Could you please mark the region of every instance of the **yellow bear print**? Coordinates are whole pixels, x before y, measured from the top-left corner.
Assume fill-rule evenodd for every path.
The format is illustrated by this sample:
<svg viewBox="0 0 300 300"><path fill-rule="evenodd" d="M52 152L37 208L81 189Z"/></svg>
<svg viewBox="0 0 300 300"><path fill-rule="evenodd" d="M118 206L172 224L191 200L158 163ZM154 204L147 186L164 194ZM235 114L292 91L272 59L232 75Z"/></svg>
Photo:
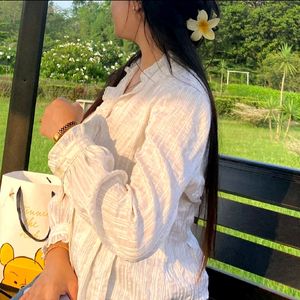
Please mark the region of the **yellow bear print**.
<svg viewBox="0 0 300 300"><path fill-rule="evenodd" d="M44 268L44 261L42 258L42 251L40 247L35 254L34 259L27 257L23 256L15 257L13 247L8 243L4 243L0 249L0 263L4 266L3 273L3 279L1 283L19 289L32 281L35 277L41 273Z"/></svg>

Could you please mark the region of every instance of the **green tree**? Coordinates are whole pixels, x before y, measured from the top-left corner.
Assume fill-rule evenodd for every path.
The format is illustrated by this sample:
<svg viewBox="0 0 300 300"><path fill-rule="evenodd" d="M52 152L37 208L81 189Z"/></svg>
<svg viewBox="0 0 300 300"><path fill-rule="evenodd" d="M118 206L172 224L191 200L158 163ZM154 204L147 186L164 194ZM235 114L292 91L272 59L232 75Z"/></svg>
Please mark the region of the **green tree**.
<svg viewBox="0 0 300 300"><path fill-rule="evenodd" d="M292 47L288 46L287 44L283 44L280 49L280 51L278 54L278 58L281 63L279 69L279 70L283 71L281 84L280 101L279 105L281 109L283 106L283 97L284 85L286 77L289 75L293 76L296 71L296 69L292 64L292 59L291 61L292 53ZM279 121L277 125L276 136L277 139L279 139L281 130L281 126L282 122ZM282 118L283 114L279 114L278 118Z"/></svg>
<svg viewBox="0 0 300 300"><path fill-rule="evenodd" d="M223 59L234 59L235 64L240 64L254 69L257 68L270 52L276 51L280 46L280 44L286 42L293 46L295 52L300 50L299 38L300 34L299 18L300 12L300 5L293 1L265 1L264 4L258 5L257 1L247 1L243 2L231 1L220 1L221 15L221 20L219 24L219 30L217 33L222 40L221 47L223 50Z"/></svg>
<svg viewBox="0 0 300 300"><path fill-rule="evenodd" d="M293 76L296 72L297 71L292 62L293 62L292 57L292 47L287 45L286 43L281 46L280 51L278 55L278 58L281 62L279 69L283 71L282 79L281 84L280 103L280 106L284 105L283 104L283 95L284 87L286 76L290 75Z"/></svg>
<svg viewBox="0 0 300 300"><path fill-rule="evenodd" d="M79 38L82 40L86 41L91 39L101 41L107 41L112 40L120 45L123 43L121 41L117 41L114 35L114 31L109 1L81 1L81 3L77 4L77 8L73 12L73 16L72 20L73 26L73 32L69 32L68 36Z"/></svg>
<svg viewBox="0 0 300 300"><path fill-rule="evenodd" d="M285 140L287 136L290 128L290 126L292 119L300 119L300 115L299 108L294 102L293 99L289 101L288 102L288 103L283 104L283 112L287 119L287 123L285 132L284 137Z"/></svg>
<svg viewBox="0 0 300 300"><path fill-rule="evenodd" d="M268 120L269 130L270 140L273 140L273 125L272 127L273 122L277 123L279 111L278 108L278 104L275 98L271 97L266 101L266 102L264 106L267 110L267 114L264 120L264 121Z"/></svg>
<svg viewBox="0 0 300 300"><path fill-rule="evenodd" d="M220 93L222 97L223 89L223 83L224 73L225 73L227 68L227 64L225 60L223 58L220 62L220 70L221 76L220 89Z"/></svg>
<svg viewBox="0 0 300 300"><path fill-rule="evenodd" d="M46 51L52 48L58 40L62 40L66 34L67 35L69 34L68 33L72 27L72 20L68 15L68 13L64 11L59 9L54 5L53 1L50 1L48 6L48 10L45 30L44 43L44 51Z"/></svg>
<svg viewBox="0 0 300 300"><path fill-rule="evenodd" d="M17 40L18 33L20 22L22 6L22 1L1 1L0 10L0 43L5 43L8 38L11 42L13 40Z"/></svg>

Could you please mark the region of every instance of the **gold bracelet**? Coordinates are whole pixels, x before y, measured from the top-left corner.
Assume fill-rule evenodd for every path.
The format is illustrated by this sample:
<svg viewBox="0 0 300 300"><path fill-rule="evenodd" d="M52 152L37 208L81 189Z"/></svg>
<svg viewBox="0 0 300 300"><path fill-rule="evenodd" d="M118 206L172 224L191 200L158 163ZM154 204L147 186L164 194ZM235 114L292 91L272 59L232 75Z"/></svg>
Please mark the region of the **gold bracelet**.
<svg viewBox="0 0 300 300"><path fill-rule="evenodd" d="M48 253L54 249L59 247L64 249L68 251L69 251L69 247L66 245L60 242L61 243L51 244L47 249L47 250L45 254L44 260L45 260L47 255L48 255Z"/></svg>
<svg viewBox="0 0 300 300"><path fill-rule="evenodd" d="M78 124L76 121L71 121L66 124L61 128L59 130L53 137L53 139L55 143L59 140L66 131L72 127Z"/></svg>

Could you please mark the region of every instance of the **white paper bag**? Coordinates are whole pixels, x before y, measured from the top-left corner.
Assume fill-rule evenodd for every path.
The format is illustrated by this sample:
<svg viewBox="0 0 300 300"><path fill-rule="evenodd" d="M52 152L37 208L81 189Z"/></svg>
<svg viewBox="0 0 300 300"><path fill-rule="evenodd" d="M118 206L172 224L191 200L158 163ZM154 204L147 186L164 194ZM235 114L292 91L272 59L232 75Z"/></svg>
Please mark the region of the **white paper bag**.
<svg viewBox="0 0 300 300"><path fill-rule="evenodd" d="M44 263L41 248L46 242L50 232L48 217L48 203L53 196L63 191L61 181L58 177L53 175L22 170L3 174L2 179L0 193L0 276L1 288L8 286L18 289L30 282L44 269Z"/></svg>

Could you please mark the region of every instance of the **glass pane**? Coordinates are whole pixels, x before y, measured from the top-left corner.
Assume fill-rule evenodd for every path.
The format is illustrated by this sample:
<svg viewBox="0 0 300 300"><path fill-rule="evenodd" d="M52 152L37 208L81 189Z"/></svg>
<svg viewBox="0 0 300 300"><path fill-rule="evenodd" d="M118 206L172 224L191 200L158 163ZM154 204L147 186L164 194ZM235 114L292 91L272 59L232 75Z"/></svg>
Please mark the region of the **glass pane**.
<svg viewBox="0 0 300 300"><path fill-rule="evenodd" d="M222 16L219 29L216 33L215 45L208 48L208 52L212 53L209 58L208 74L215 98L219 115L219 131L220 153L278 165L300 168L300 83L299 26L297 16L300 11L299 2L287 1L242 1L238 2L222 1L220 3Z"/></svg>
<svg viewBox="0 0 300 300"><path fill-rule="evenodd" d="M15 63L16 51L19 27L20 23L22 6L22 1L1 1L0 8L0 166L2 166L3 153L7 123L8 112L12 81L14 67Z"/></svg>

